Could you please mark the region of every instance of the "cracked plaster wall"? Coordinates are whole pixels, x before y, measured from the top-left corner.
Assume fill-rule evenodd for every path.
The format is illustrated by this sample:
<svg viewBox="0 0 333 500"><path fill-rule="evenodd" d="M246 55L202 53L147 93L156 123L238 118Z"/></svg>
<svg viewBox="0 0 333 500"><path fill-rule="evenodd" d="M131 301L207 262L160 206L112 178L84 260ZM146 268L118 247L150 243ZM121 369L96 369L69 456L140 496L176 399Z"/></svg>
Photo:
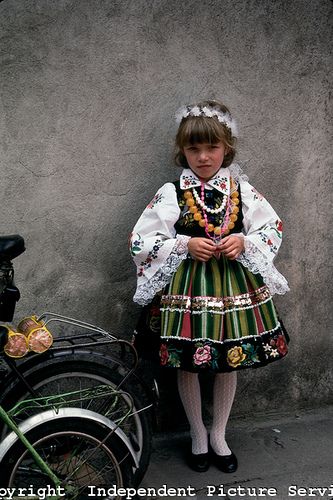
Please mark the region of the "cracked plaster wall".
<svg viewBox="0 0 333 500"><path fill-rule="evenodd" d="M135 284L135 272L127 251L127 236L142 210L160 185L177 177L178 171L172 164L172 143L175 130L173 114L178 105L204 97L222 98L232 110L240 129L239 154L252 183L266 195L284 221L285 239L276 266L290 281L291 293L276 301L292 339L290 356L282 362L263 370L241 373L234 415L322 404L332 401L332 287L328 265L332 244L330 228L332 220L331 125L330 107L332 2L323 0L268 1L248 0L163 1L159 0L95 0L5 0L0 3L1 63L1 233L21 233L26 238L27 252L16 260L16 279L23 295L16 313L20 316L32 311L51 310L87 320L129 337L139 310L131 302Z"/></svg>

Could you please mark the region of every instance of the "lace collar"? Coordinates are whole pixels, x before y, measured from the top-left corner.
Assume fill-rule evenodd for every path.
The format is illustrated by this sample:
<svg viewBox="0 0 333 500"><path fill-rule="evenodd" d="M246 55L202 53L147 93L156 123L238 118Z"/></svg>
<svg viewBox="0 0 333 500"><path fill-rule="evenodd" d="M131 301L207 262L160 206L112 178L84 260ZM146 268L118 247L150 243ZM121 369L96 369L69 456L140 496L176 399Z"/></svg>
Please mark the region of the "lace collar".
<svg viewBox="0 0 333 500"><path fill-rule="evenodd" d="M230 173L228 168L223 168L221 167L217 173L209 180L204 184L216 189L220 192L228 195L230 191ZM185 168L182 172L180 178L180 188L183 190L188 189L194 187L201 187L201 181L190 168Z"/></svg>

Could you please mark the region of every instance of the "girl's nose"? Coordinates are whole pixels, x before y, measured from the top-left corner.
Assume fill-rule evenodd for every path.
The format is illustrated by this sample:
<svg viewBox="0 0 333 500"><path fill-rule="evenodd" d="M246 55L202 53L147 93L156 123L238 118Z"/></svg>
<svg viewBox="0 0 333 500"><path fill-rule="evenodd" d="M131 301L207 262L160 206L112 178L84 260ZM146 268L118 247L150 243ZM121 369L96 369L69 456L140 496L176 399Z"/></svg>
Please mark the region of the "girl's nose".
<svg viewBox="0 0 333 500"><path fill-rule="evenodd" d="M199 157L200 161L204 161L206 160L208 155L207 154L207 150L201 150L199 154Z"/></svg>

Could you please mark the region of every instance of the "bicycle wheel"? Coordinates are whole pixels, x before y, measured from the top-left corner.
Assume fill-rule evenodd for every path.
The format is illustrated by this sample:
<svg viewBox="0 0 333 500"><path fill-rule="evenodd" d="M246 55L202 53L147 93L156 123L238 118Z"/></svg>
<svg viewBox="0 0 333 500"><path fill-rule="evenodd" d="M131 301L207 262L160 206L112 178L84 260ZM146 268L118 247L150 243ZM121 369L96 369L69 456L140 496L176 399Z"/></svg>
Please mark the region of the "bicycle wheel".
<svg viewBox="0 0 333 500"><path fill-rule="evenodd" d="M113 434L103 442L109 430L90 418L85 416L79 417L59 416L51 421L43 421L26 432L25 435L48 466L61 482L62 492L66 492L65 498L69 500L86 500L93 487L104 488L107 494L98 497L109 500L118 498L117 488L130 487L132 483L132 467L130 457L126 446ZM1 475L0 484L2 488L28 488L36 494L37 490L50 488L52 482L46 473L42 471L21 441L17 439L7 451L0 463L1 469ZM115 487L110 493L110 486Z"/></svg>
<svg viewBox="0 0 333 500"><path fill-rule="evenodd" d="M114 360L100 353L83 351L79 352L60 351L47 358L40 359L40 363L30 366L26 369L23 363L22 372L27 382L39 396L54 395L87 388L92 388L98 385L110 385L115 388L120 384L122 390L128 392L133 398L134 403L133 414L120 426L130 440L135 451L139 466L135 474L135 481L137 485L141 481L148 466L151 452L152 426L152 416L150 410L139 411L151 405L137 377L132 376L122 384L124 376L124 368ZM11 378L3 388L1 396L1 404L6 409L10 408L17 402L30 396L25 384L16 378ZM81 408L89 409L108 416L111 420L116 421L124 415L128 410L130 403L123 394L119 405L108 414L107 401L93 399L80 402ZM29 416L32 412L23 414L24 419ZM3 428L2 436L7 432Z"/></svg>

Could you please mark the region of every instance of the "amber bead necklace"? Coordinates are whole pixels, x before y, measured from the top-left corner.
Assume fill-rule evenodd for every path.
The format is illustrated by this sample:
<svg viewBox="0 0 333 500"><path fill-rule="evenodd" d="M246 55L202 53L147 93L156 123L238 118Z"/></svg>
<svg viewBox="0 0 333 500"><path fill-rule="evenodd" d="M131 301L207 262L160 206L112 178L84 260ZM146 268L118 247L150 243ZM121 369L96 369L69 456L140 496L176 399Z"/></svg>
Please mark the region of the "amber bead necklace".
<svg viewBox="0 0 333 500"><path fill-rule="evenodd" d="M231 177L230 180L230 188L231 196L223 195L223 200L220 206L214 209L207 206L204 201L204 182L201 183L201 195L200 197L194 187L191 191L187 190L184 192L184 196L186 204L189 208L189 212L193 214L193 218L199 225L201 227L205 228L205 232L208 237L216 242L218 242L233 229L238 218L239 208L239 194L234 181ZM216 215L222 212L225 208L225 213L220 224L215 226L214 224L208 222L208 214Z"/></svg>

